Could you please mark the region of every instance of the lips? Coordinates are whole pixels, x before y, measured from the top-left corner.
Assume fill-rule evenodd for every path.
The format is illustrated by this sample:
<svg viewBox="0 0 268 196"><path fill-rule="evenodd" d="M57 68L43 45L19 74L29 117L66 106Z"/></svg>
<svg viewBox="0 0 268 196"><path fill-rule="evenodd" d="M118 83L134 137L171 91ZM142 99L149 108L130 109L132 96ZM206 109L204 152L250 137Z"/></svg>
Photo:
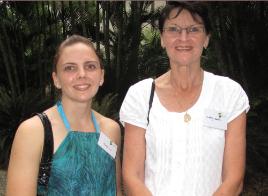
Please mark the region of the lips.
<svg viewBox="0 0 268 196"><path fill-rule="evenodd" d="M90 88L91 85L89 84L78 84L73 86L74 88L75 89L80 91L84 91Z"/></svg>
<svg viewBox="0 0 268 196"><path fill-rule="evenodd" d="M182 52L187 51L187 52L192 50L194 48L191 46L177 46L174 48L178 51Z"/></svg>

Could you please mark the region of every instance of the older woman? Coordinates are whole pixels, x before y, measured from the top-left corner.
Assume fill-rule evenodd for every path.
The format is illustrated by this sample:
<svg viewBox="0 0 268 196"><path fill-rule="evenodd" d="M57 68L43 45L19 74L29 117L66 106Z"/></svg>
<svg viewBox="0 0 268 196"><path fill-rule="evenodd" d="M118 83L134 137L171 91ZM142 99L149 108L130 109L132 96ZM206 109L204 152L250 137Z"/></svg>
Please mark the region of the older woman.
<svg viewBox="0 0 268 196"><path fill-rule="evenodd" d="M153 195L166 196L170 195L197 196L217 196L222 195L231 196L238 195L241 191L243 181L245 164L245 145L246 113L249 108L248 97L239 84L227 77L218 76L205 71L201 67L201 56L203 49L208 47L211 29L206 8L201 2L169 2L160 16L159 25L161 36L161 45L166 51L169 58L170 70L156 79L145 79L130 87L120 110L120 117L125 126L125 137L123 163L123 177L128 195Z"/></svg>

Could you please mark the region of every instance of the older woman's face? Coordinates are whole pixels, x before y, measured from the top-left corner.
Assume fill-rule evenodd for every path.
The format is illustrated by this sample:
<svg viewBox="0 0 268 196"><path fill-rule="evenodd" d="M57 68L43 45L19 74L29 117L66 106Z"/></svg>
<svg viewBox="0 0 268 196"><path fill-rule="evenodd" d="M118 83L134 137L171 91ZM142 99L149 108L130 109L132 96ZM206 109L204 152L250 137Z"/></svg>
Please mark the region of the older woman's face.
<svg viewBox="0 0 268 196"><path fill-rule="evenodd" d="M171 65L190 66L200 66L200 61L202 52L204 47L206 48L208 44L209 40L209 36L206 34L204 25L202 23L202 19L198 17L199 21L195 21L188 10L182 10L179 15L175 19L174 17L177 13L177 9L173 9L170 14L170 19L167 19L164 24L164 29L161 35L161 45L166 49Z"/></svg>

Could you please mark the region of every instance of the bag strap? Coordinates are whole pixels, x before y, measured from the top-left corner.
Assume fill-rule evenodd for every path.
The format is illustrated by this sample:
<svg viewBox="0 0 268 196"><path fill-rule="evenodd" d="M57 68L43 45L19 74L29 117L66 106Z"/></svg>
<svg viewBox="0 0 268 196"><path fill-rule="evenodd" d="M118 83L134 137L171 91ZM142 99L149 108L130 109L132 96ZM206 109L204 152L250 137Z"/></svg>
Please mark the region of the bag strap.
<svg viewBox="0 0 268 196"><path fill-rule="evenodd" d="M43 146L42 157L40 163L38 179L38 185L45 186L47 188L50 175L51 166L54 148L53 134L51 124L46 114L44 113L37 113L38 116L42 122L44 129L44 142Z"/></svg>
<svg viewBox="0 0 268 196"><path fill-rule="evenodd" d="M147 127L149 124L149 116L153 101L155 88L155 81L153 80L151 88L151 91L149 101L149 107L147 117Z"/></svg>

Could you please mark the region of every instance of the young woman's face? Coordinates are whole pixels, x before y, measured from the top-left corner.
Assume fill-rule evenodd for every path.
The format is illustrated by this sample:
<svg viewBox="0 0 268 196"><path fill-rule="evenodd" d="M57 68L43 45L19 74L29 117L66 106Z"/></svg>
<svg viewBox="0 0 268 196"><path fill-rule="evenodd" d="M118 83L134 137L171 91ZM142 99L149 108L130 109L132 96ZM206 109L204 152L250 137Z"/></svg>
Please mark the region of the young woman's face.
<svg viewBox="0 0 268 196"><path fill-rule="evenodd" d="M190 66L195 65L200 66L201 55L204 47L206 48L208 44L209 40L209 36L206 34L204 24L203 26L201 18L198 18L200 22L195 21L188 10L182 10L178 16L174 18L177 13L177 9L173 9L170 14L170 19L167 19L164 24L163 32L161 35L161 44L166 50L171 64L183 66Z"/></svg>
<svg viewBox="0 0 268 196"><path fill-rule="evenodd" d="M98 90L99 86L101 86L103 82L104 78L104 71L100 65L99 59L94 50L88 46L82 43L78 43L68 46L62 49L56 68L56 72L53 72L53 78L56 88L61 89L63 99L65 98L80 102L86 102L90 101L94 97Z"/></svg>

